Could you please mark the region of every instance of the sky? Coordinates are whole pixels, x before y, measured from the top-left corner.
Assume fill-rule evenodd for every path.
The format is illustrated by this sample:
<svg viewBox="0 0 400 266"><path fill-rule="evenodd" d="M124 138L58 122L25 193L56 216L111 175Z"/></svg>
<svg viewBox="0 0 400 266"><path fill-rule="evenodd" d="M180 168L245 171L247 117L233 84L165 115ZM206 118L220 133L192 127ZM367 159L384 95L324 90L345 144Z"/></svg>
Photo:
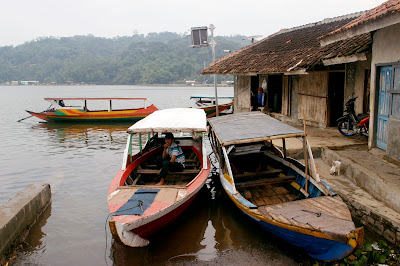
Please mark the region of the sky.
<svg viewBox="0 0 400 266"><path fill-rule="evenodd" d="M2 0L2 11L0 17L0 46L17 45L42 37L68 37L76 35L91 35L110 38L120 36L130 36L134 34L146 34L150 32L174 32L182 34L189 34L191 27L208 26L212 23L215 27L214 36L229 36L238 34L248 36L261 35L265 37L274 33L283 28L290 28L320 21L326 18L330 18L374 8L384 2L383 0L252 0L205 0L201 1L185 0L44 0Z"/></svg>

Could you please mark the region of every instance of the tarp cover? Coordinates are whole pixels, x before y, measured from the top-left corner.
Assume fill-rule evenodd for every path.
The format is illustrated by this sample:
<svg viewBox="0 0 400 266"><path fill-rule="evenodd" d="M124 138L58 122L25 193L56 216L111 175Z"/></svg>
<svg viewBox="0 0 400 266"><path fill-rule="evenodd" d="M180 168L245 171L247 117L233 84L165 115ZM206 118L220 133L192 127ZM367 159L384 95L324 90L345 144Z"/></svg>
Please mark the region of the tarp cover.
<svg viewBox="0 0 400 266"><path fill-rule="evenodd" d="M266 140L271 137L289 135L296 135L301 136L303 135L303 131L284 123L261 112L249 112L245 113L240 113L210 118L208 120L217 136L222 143L220 144L227 145L237 143L250 143L254 140L260 141L264 139Z"/></svg>
<svg viewBox="0 0 400 266"><path fill-rule="evenodd" d="M206 124L207 122L206 115L203 109L187 108L173 108L171 109L165 109L156 111L149 115L143 119L137 122L133 125L126 131L129 133L136 133L159 132L165 133L166 132L207 132Z"/></svg>
<svg viewBox="0 0 400 266"><path fill-rule="evenodd" d="M113 215L113 216L122 215L142 215L147 208L153 203L154 199L159 191L161 189L144 189L142 188L135 192L129 200L116 211Z"/></svg>

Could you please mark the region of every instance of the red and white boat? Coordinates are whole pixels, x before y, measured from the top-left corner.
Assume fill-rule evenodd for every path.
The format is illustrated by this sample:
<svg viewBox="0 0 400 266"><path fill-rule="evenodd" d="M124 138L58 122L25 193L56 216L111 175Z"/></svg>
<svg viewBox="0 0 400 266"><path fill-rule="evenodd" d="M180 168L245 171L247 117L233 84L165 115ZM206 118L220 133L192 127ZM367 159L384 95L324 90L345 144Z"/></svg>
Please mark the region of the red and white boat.
<svg viewBox="0 0 400 266"><path fill-rule="evenodd" d="M110 229L115 239L128 246L135 247L147 246L150 242L151 237L161 229L176 219L191 203L204 185L210 172L210 163L208 159L205 146L206 115L203 109L176 108L156 111L133 125L127 130L129 134L127 143L124 153L122 168L114 177L109 188L107 202L112 217L109 223ZM181 147L186 157L186 168L181 172L169 172L163 185L159 186L155 185L159 180L157 173L158 169L155 163L156 157L162 154L164 141L162 134L168 132L173 132L176 141ZM138 147L138 153L132 155L133 141ZM147 138L147 144L142 148L142 140ZM137 140L134 135L138 136Z"/></svg>

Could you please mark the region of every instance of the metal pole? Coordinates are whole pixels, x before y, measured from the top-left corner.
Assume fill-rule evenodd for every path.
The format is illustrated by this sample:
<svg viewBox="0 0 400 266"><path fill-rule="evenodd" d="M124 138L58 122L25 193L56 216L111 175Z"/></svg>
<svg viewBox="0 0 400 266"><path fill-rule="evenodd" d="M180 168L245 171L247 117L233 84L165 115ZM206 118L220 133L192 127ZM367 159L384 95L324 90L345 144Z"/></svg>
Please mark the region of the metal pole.
<svg viewBox="0 0 400 266"><path fill-rule="evenodd" d="M211 39L212 43L211 44L212 52L213 62L215 62L215 47L216 43L214 39L214 35L213 32L215 28L213 24L210 24L209 28L211 32ZM217 85L217 79L216 74L214 74L214 78L215 96L216 114L216 116L219 116L218 107L218 102Z"/></svg>

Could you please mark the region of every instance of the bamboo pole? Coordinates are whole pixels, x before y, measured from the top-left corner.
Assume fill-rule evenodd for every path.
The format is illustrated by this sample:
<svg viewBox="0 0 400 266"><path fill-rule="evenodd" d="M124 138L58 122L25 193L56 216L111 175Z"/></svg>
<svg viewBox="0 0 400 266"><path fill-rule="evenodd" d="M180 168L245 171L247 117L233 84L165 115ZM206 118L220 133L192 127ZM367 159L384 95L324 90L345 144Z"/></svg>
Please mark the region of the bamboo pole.
<svg viewBox="0 0 400 266"><path fill-rule="evenodd" d="M306 177L305 184L305 191L308 192L308 154L307 145L306 134L307 136L306 129L306 120L304 117L304 129L303 146L304 151L305 167L305 179Z"/></svg>

